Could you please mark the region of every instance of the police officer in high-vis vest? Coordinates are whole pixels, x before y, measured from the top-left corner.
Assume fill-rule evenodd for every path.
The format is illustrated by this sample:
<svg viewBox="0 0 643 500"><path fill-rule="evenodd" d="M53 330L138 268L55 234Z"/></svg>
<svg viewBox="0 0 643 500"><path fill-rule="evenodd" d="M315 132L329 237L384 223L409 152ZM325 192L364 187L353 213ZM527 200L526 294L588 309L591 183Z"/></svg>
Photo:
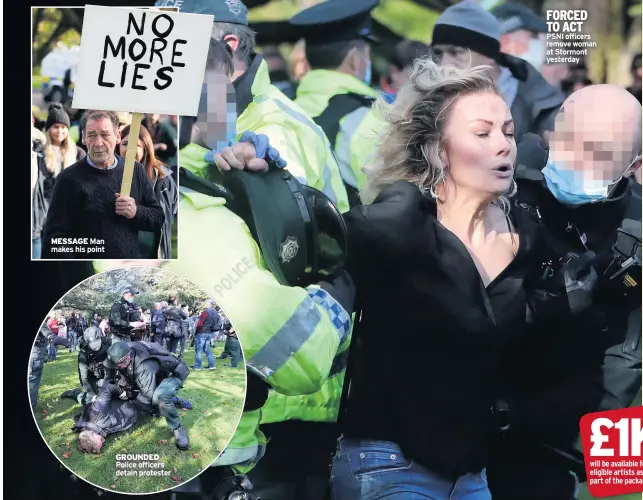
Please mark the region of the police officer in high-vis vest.
<svg viewBox="0 0 643 500"><path fill-rule="evenodd" d="M322 127L334 148L342 177L346 186L351 206L359 204L358 190L366 179L362 169L368 162L370 153L374 150L373 142L377 137L377 130L382 129L383 121L370 109L379 92L371 88L371 44L376 41L370 30L370 12L380 0L326 0L299 13L289 21L295 27L302 30L305 41L307 59L311 69L300 81L295 102ZM270 139L273 146L279 146Z"/></svg>
<svg viewBox="0 0 643 500"><path fill-rule="evenodd" d="M236 131L250 131L268 136L272 145L279 148L281 154L288 164L288 169L299 181L324 192L343 212L349 208L347 196L332 149L324 133L301 108L270 83L268 65L261 56L255 52L254 34L248 26L247 9L240 0L157 0L156 7L178 6L181 12L214 15L213 37L228 43L233 52L234 68L233 83L236 96L236 110L237 114ZM182 123L188 126L189 119L183 118ZM234 136L228 139L235 140Z"/></svg>

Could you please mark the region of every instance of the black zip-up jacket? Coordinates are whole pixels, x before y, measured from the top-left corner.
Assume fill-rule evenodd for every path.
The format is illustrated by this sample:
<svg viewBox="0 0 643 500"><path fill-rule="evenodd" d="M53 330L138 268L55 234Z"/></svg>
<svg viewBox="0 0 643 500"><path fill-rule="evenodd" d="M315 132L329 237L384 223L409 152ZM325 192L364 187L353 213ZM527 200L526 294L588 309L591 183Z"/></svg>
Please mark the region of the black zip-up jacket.
<svg viewBox="0 0 643 500"><path fill-rule="evenodd" d="M536 170L529 173L529 179L519 179L518 200L525 208L542 221L551 253L546 260L555 261L569 252L581 253L588 249L597 253L596 270L600 278L591 307L574 317L563 317L535 325L537 329L525 344L505 378L512 382L515 434L520 440L519 447L525 450L525 440L539 447L544 443L568 453L573 451L580 419L585 413L628 407L641 387L641 294L631 302L624 299L622 293L612 289L620 281L608 282L603 275L614 255L613 246L624 218L631 218L634 223L641 224L641 186L632 179L621 179L610 199L570 208L558 202L548 190L540 172Z"/></svg>
<svg viewBox="0 0 643 500"><path fill-rule="evenodd" d="M422 196L416 185L400 181L384 189L373 204L354 208L345 217L349 234L347 268L357 287L356 310L361 310L361 321L354 326L350 366L351 391L339 421L345 437L392 441L400 445L406 458L432 470L454 478L464 473L480 471L486 464L489 438L494 429L491 419L494 402L504 391L499 379L501 363L522 337L526 320L528 272L533 269L537 226L517 212L513 222L519 234L520 249L511 264L485 288L475 264L461 241L437 221L435 202ZM382 346L390 342L391 328L381 317L385 310L396 315L396 344L406 346L398 367L387 366L382 359Z"/></svg>
<svg viewBox="0 0 643 500"><path fill-rule="evenodd" d="M127 341L129 341L132 328L129 323L131 322L140 321L141 315L141 309L135 302L129 303L124 299L122 297L119 302L114 303L110 311L109 320L109 324L112 334L121 337L125 337Z"/></svg>

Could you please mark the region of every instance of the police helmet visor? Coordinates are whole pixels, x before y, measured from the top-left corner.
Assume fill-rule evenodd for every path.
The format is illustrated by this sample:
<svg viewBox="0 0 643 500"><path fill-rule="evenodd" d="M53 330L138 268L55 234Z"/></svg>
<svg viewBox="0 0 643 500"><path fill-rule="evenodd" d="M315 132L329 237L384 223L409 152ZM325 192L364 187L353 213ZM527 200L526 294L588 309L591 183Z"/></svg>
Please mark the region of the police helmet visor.
<svg viewBox="0 0 643 500"><path fill-rule="evenodd" d="M271 169L265 173L252 173L241 171L229 172L222 176L222 181L232 194L234 199L228 206L246 222L255 240L260 246L265 264L281 284L292 286L307 286L318 281L322 277L331 275L344 265L346 250L346 230L342 216L329 198L322 193L301 183L285 169Z"/></svg>
<svg viewBox="0 0 643 500"><path fill-rule="evenodd" d="M308 209L312 213L310 218L313 222L316 239L315 248L317 273L321 276L331 276L343 268L346 260L347 244L347 230L343 217L334 203L323 192L308 186L302 186Z"/></svg>

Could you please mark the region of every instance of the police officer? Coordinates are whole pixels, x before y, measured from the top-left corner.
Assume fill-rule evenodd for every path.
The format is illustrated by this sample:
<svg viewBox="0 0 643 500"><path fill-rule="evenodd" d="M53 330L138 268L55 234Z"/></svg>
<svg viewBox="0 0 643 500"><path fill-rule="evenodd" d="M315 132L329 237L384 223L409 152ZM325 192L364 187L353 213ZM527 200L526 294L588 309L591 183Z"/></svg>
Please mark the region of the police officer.
<svg viewBox="0 0 643 500"><path fill-rule="evenodd" d="M166 347L171 353L175 353L180 340L184 336L183 321L187 319L187 315L183 309L179 306L179 298L175 295L168 296L168 306L163 310L163 314L165 322L165 335L167 344Z"/></svg>
<svg viewBox="0 0 643 500"><path fill-rule="evenodd" d="M181 424L175 401L178 392L189 375L189 370L183 361L174 356L159 344L140 341L133 342L116 342L107 350L107 359L104 363L106 368L115 368L133 389L138 392L135 401L141 411L151 412L156 409L161 416L165 417L167 423L173 433L177 448L184 450L189 449L189 439L187 433Z"/></svg>
<svg viewBox="0 0 643 500"><path fill-rule="evenodd" d="M524 354L518 354L505 375L508 385L508 430L498 438L488 471L489 485L494 500L515 499L518 490L522 499L570 500L576 498L577 478L583 480L584 470L582 455L576 443L580 418L587 413L630 406L641 387L641 187L632 177L641 164L641 104L624 89L611 85L596 85L579 90L567 98L557 117L548 152L543 149L537 136L527 135L519 146L516 176L519 185L515 208L527 211L545 227L550 251L538 272L542 282L555 287L560 277L559 268L566 260L589 251L595 254L594 265L598 278L591 306L572 320L558 318L555 324L534 324L533 343L524 346Z"/></svg>
<svg viewBox="0 0 643 500"><path fill-rule="evenodd" d="M54 335L44 323L40 329L37 335L31 350L28 374L30 404L34 412L37 404L39 388L42 376L42 372L49 347L49 339Z"/></svg>
<svg viewBox="0 0 643 500"><path fill-rule="evenodd" d="M334 149L342 178L348 193L350 205L360 204L358 190L366 179L362 169L366 164L375 138L374 131L383 124L370 109L379 92L371 88L371 44L375 41L370 28L370 14L380 0L329 0L317 4L299 13L291 19L290 23L303 31L306 50L306 57L311 69L300 81L295 102L322 127Z"/></svg>
<svg viewBox="0 0 643 500"><path fill-rule="evenodd" d="M123 341L130 341L131 337L132 329L140 325L141 315L141 309L139 305L134 302L134 296L139 293L138 289L129 285L124 289L120 300L112 305L109 317L109 324L112 337L112 343Z"/></svg>
<svg viewBox="0 0 643 500"><path fill-rule="evenodd" d="M349 207L346 193L332 149L324 133L301 108L270 83L268 66L262 56L256 53L254 34L248 26L246 6L239 0L158 0L155 6L162 7L178 6L182 12L214 15L213 37L227 43L234 53L234 73L232 77L236 99L236 131L250 131L268 136L272 144L279 145L281 155L288 164L288 170L300 181L325 193L343 212ZM191 125L194 120L186 117L180 122L187 132L187 139L180 138L181 148L190 142ZM234 141L236 133L227 139Z"/></svg>
<svg viewBox="0 0 643 500"><path fill-rule="evenodd" d="M107 377L103 363L107 358L107 351L111 344L109 340L102 336L100 329L96 326L91 326L84 331L79 343L78 366L78 371L81 389L75 389L66 391L62 393L61 398L68 398L75 399L83 406L90 403L93 397L98 394L99 384L101 380Z"/></svg>
<svg viewBox="0 0 643 500"><path fill-rule="evenodd" d="M181 174L180 206L182 224L179 236L185 244L188 253L179 261L158 262L159 266L179 273L213 292L216 301L236 328L243 343L248 375L248 387L241 421L230 443L213 468L193 481L202 485L187 484L185 488L204 488L207 483L204 476L214 480L225 479L224 490L246 490L244 475L253 468L262 457L266 446L266 437L259 429L262 408L270 391L294 396L325 391L329 374L339 351L344 352L350 341L350 320L354 290L348 276L330 274L311 286L302 280L313 275L305 272L308 261L297 258L283 263L295 266L294 275L303 278L298 286L293 277L289 282L279 270L280 253L288 257L304 257L304 252L295 252L295 241L291 239L275 242L277 236L270 224L265 228L273 244L269 249L259 248L256 242L262 239L250 232L251 216L244 214L245 220L229 209L229 190L203 179L211 166L207 159L211 146L201 143L192 143L180 150ZM303 220L293 193L275 199L290 206L282 215L289 214L301 234L301 242L306 241L305 231L301 231ZM218 71L227 71L229 56L218 40L211 41L209 60ZM276 150L264 146L258 150L250 144L242 144L243 148L252 147L252 156L258 156L253 165L259 167L266 165L266 160L283 165ZM202 260L207 259L216 243L217 258L211 261L207 272L203 271ZM282 190L286 188L293 179L282 171L279 176ZM204 225L218 228L217 232L202 233L196 229ZM284 222L272 209L272 223L277 227ZM327 212L324 220L338 221L337 214L331 216ZM287 241L289 253L280 252L281 244ZM310 241L310 248L320 250L315 241ZM327 260L324 265L339 262L336 258ZM215 237L223 233L227 236L223 241ZM296 340L297 348L293 347L288 339ZM267 209L255 213L269 213ZM319 203L318 208L329 208ZM204 245L204 236L210 244Z"/></svg>

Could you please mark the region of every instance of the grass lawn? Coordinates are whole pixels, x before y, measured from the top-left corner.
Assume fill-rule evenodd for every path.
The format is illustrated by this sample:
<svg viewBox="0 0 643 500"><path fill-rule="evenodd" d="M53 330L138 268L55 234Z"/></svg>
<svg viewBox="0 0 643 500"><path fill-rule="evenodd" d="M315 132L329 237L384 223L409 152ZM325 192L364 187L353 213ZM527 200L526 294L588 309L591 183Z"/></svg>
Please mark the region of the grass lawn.
<svg viewBox="0 0 643 500"><path fill-rule="evenodd" d="M111 490L130 493L144 493L165 490L189 480L211 464L224 448L234 432L242 411L245 395L245 370L241 364L236 369L224 367L228 360L217 360L217 370L192 371L178 395L189 400L193 403L193 410L179 410L182 423L188 432L191 446L188 451L180 451L174 444L173 436L164 419L147 417L125 432L110 436L106 439L101 455L92 455L81 452L77 444L77 435L71 430L74 415L80 412L80 406L74 400L58 398L63 391L79 386L76 353L68 353L65 347L60 347L57 361L45 364L39 393L39 399L35 414L41 432L52 451L75 474L93 484ZM164 470L172 470L171 476L115 477L116 461L115 456L120 453L139 453L160 454L159 461L165 464ZM195 352L186 346L185 361L189 366L194 364ZM223 351L223 342L219 342L214 350L215 357Z"/></svg>

